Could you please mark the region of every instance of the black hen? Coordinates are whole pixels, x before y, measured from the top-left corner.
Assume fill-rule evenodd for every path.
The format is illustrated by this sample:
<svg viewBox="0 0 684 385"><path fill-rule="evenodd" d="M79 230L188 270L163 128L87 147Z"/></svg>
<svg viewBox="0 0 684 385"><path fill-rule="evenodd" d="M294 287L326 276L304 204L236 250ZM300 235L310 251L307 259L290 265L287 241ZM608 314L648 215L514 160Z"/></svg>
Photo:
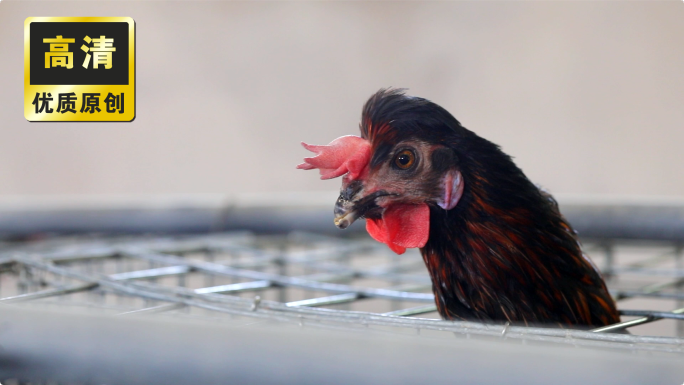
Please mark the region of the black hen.
<svg viewBox="0 0 684 385"><path fill-rule="evenodd" d="M498 146L466 129L445 109L423 98L407 96L400 90L381 90L370 98L363 108L360 137L350 136L339 138L327 146L304 146L319 154L297 167L305 169L319 168L324 179L344 175L341 193L335 208L335 224L344 229L359 217L366 217L367 231L377 240L385 243L397 253L403 253L406 247L419 247L431 277L438 310L443 318L488 321L508 321L516 323L598 326L619 322L619 315L598 270L582 252L574 231L560 213L555 199L535 186Z"/></svg>

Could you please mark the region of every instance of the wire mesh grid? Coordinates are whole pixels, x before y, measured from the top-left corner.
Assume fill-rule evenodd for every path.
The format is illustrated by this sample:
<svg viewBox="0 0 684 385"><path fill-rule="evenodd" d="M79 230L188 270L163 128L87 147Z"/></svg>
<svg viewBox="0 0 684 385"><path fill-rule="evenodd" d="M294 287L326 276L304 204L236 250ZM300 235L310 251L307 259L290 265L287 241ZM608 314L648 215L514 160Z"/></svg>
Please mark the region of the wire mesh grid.
<svg viewBox="0 0 684 385"><path fill-rule="evenodd" d="M585 240L584 249L602 269L612 294L617 299L623 323L589 331L440 320L435 308L430 280L417 249L398 256L367 237L337 238L318 234L295 232L285 235L257 235L245 232L228 232L206 235L127 237L97 236L63 236L18 243L3 243L0 261L0 303L28 302L43 307L75 307L98 308L122 317L134 314L161 313L178 316L225 320L250 324L268 322L290 323L306 327L354 329L375 329L387 332L444 336L452 333L458 337L488 337L579 346L684 353L684 272L682 244L625 241L605 239L598 241ZM631 334L607 333L628 328Z"/></svg>

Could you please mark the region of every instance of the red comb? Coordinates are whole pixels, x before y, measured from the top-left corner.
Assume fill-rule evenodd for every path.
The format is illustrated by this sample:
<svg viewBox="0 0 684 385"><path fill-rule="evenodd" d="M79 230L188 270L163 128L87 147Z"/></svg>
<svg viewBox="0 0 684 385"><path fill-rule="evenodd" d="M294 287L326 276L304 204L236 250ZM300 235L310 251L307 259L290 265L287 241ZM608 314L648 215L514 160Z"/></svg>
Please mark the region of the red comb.
<svg viewBox="0 0 684 385"><path fill-rule="evenodd" d="M327 145L310 145L302 142L303 147L317 154L315 157L305 158L303 163L298 165L297 168L308 170L318 168L320 171L321 179L329 179L341 176L347 173L350 180L357 179L364 171L370 159L370 142L358 136L348 135L336 139Z"/></svg>

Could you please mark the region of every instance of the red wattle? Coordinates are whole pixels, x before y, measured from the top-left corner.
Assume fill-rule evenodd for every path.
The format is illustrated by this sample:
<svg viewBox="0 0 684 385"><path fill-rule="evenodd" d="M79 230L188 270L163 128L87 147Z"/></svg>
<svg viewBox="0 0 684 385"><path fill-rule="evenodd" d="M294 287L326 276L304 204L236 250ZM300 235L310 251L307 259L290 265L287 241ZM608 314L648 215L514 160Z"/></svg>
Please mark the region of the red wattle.
<svg viewBox="0 0 684 385"><path fill-rule="evenodd" d="M429 208L426 203L414 205L412 204L394 204L385 209L381 219L366 219L366 228L371 237L380 242L385 243L397 254L403 254L407 248L423 247L427 242L429 235Z"/></svg>

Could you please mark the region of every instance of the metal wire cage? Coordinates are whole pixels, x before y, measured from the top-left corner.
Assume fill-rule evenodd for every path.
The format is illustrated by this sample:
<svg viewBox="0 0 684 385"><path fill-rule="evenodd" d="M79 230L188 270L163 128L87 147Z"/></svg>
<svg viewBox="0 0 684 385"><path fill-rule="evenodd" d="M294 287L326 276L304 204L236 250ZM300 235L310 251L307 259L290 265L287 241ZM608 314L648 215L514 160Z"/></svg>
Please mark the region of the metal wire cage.
<svg viewBox="0 0 684 385"><path fill-rule="evenodd" d="M265 234L262 227L252 225L263 211L236 210L218 227L213 216L214 233L194 233L186 227L178 234L86 234L46 233L37 237L26 229L20 239L7 237L0 249L0 303L27 303L44 308L77 308L94 309L119 317L157 313L186 318L227 320L246 325L272 322L324 329L369 330L423 336L506 339L524 342L557 344L637 352L684 353L684 254L679 231L684 227L684 210L680 207L657 208L649 207L583 206L565 206L564 211L583 237L583 248L601 269L622 314L622 323L587 331L500 324L442 321L437 315L429 277L417 249L398 256L360 231L337 237L322 233L295 231L278 218L291 218L291 213L276 214L269 208L268 232L279 227L280 233ZM327 212L313 211L311 216L329 219ZM663 217L662 212L670 213L666 220L653 221ZM631 334L608 333L628 329ZM250 223L240 222L240 218L252 218ZM85 227L90 230L99 228L91 223Z"/></svg>

